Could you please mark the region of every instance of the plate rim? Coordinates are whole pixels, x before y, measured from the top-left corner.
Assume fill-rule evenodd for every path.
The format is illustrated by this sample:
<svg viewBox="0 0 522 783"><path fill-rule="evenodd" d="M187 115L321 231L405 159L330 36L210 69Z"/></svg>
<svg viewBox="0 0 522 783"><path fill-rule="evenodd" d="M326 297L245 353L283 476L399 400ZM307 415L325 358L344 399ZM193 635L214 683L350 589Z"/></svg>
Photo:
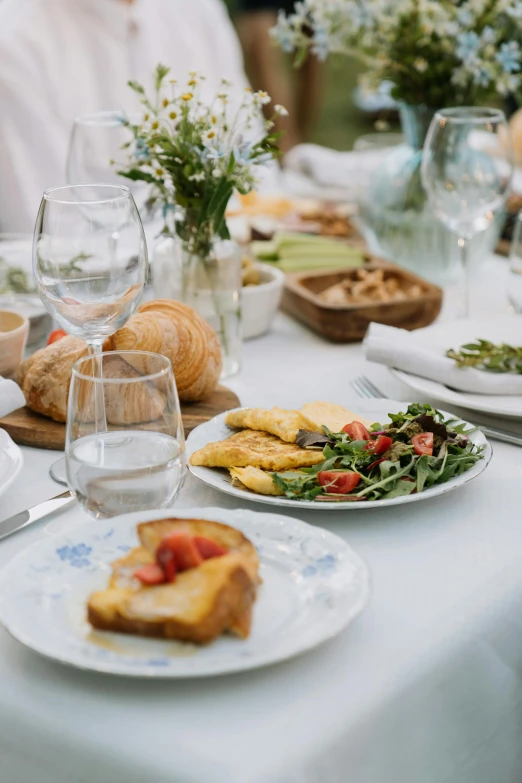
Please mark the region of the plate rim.
<svg viewBox="0 0 522 783"><path fill-rule="evenodd" d="M407 496L402 496L387 500L375 500L361 503L351 502L325 503L321 504L314 501L299 501L279 496L258 495L253 492L235 487L228 483L223 482L219 484L206 480L206 473L200 472L213 469L199 466L191 466L190 458L195 449L190 448L198 430L202 430L218 420L223 420L228 413L245 409L245 405L219 414L194 428L189 435L186 442L187 465L191 474L205 485L231 496L245 501L278 507L319 511L361 511L392 507L424 500L429 500L458 489L481 475L486 469L490 463L493 455L493 447L484 435L480 432L480 444L485 446L484 458L471 469L455 479L422 492ZM443 414L449 417L454 415L447 411L441 410ZM470 423L458 417L458 421L462 421L472 427ZM389 400L392 406L400 401Z"/></svg>
<svg viewBox="0 0 522 783"><path fill-rule="evenodd" d="M12 485L20 473L24 465L24 456L22 451L19 446L15 443L7 432L2 429L1 432L3 432L7 439L6 452L10 458L12 452L12 460L15 464L13 472L6 482L0 485L0 496L4 494Z"/></svg>
<svg viewBox="0 0 522 783"><path fill-rule="evenodd" d="M468 397L464 399L460 396L468 393L462 392L454 391L439 382L430 380L399 369L394 367L388 367L388 369L393 376L414 391L428 396L447 404L456 405L461 408L496 416L518 420L522 420L522 405L519 413L486 405L477 404L474 400L470 401ZM424 387L424 383L434 384L437 387L435 391L427 391ZM412 383L410 379L417 380L421 383ZM518 399L518 395L509 395L516 399ZM494 395L483 395L489 398L494 397Z"/></svg>
<svg viewBox="0 0 522 783"><path fill-rule="evenodd" d="M14 639L28 649L50 660L75 669L103 674L143 679L158 679L185 680L230 675L263 668L297 657L316 648L335 637L348 627L367 606L371 596L371 572L366 562L344 539L332 532L310 524L300 519L280 514L248 509L227 509L214 506L210 507L169 508L144 512L134 512L102 521L108 524L118 524L123 518L131 525L137 523L133 520L150 521L168 516L182 518L197 514L200 519L205 515L209 518L222 514L237 516L243 513L250 517L274 517L297 528L303 528L315 537L334 541L337 548L341 547L356 576L357 601L351 600L342 613L337 612L329 631L324 627L321 632L310 637L298 647L292 647L281 653L267 652L263 661L247 658L232 660L219 669L209 669L177 671L145 664L119 668L117 661L89 660L80 661L80 652L78 658L49 649L49 644L39 644L25 630L14 627L15 623L6 621L3 615L3 606L7 600L6 593L0 589L0 625ZM0 588L21 560L25 560L44 543L53 545L81 534L85 530L93 531L92 520L34 542L16 554L0 571ZM353 585L344 598L353 595Z"/></svg>

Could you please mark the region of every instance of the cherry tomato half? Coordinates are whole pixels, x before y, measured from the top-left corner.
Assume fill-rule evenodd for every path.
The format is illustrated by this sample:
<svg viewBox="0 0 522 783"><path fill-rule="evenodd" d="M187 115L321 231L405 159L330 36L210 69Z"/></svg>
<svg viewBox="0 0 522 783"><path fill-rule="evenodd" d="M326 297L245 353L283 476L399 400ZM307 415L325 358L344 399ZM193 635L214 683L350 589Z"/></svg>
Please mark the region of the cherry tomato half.
<svg viewBox="0 0 522 783"><path fill-rule="evenodd" d="M376 440L369 442L367 446L366 445L366 450L378 455L382 454L388 450L392 446L393 442L392 438L384 435L379 435Z"/></svg>
<svg viewBox="0 0 522 783"><path fill-rule="evenodd" d="M366 427L361 423L355 421L344 426L342 431L349 435L352 440L363 440L370 441L370 435Z"/></svg>
<svg viewBox="0 0 522 783"><path fill-rule="evenodd" d="M416 435L412 438L412 442L416 454L432 456L434 447L434 434L431 432L424 432Z"/></svg>
<svg viewBox="0 0 522 783"><path fill-rule="evenodd" d="M360 474L350 471L339 472L333 471L320 471L317 476L320 485L326 488L329 493L336 494L347 494L353 490L358 484L360 480Z"/></svg>
<svg viewBox="0 0 522 783"><path fill-rule="evenodd" d="M47 341L47 346L61 339L68 334L62 329L54 329L49 335Z"/></svg>

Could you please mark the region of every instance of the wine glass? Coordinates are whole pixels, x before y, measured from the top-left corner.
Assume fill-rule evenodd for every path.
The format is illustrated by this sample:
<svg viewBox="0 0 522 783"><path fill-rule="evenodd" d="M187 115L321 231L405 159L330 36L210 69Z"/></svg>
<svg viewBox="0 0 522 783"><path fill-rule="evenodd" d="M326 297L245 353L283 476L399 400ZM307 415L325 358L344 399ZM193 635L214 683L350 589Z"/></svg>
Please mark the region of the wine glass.
<svg viewBox="0 0 522 783"><path fill-rule="evenodd" d="M134 148L135 142L129 129L126 125L127 122L135 123L139 122L139 115L135 114L128 115L121 111L105 111L80 115L75 118L70 137L66 168L67 183L75 185L96 182L102 182L118 185L127 185L131 191L139 209L142 219L148 219L150 215L147 206L148 186L142 182L131 182L118 174L118 162L125 164L130 150Z"/></svg>
<svg viewBox="0 0 522 783"><path fill-rule="evenodd" d="M102 184L55 187L44 193L36 221L33 243L33 270L37 291L46 309L65 331L86 341L92 354L102 353L104 339L122 327L138 306L148 274L148 260L146 243L140 216L128 187ZM52 477L64 484L64 465L61 459L53 468ZM99 404L99 426L104 427L103 407Z"/></svg>
<svg viewBox="0 0 522 783"><path fill-rule="evenodd" d="M522 212L519 212L516 217L509 257L510 265L510 273L507 293L510 304L516 313L522 313Z"/></svg>
<svg viewBox="0 0 522 783"><path fill-rule="evenodd" d="M170 360L162 355L139 351L103 352L99 357L89 356L78 360L73 367L68 406L66 437L66 461L68 485L81 506L94 518L112 517L124 513L169 506L183 486L186 470L184 432L177 392ZM104 407L105 426L101 430L97 421L96 407L100 398Z"/></svg>
<svg viewBox="0 0 522 783"><path fill-rule="evenodd" d="M479 232L484 231L489 227L503 207L509 194L514 168L509 131L505 115L501 110L477 107L463 107L440 110L436 113L431 123L425 142L421 167L422 182L435 214L457 236L465 279L465 316L469 316L470 282L470 271L467 257L469 240Z"/></svg>

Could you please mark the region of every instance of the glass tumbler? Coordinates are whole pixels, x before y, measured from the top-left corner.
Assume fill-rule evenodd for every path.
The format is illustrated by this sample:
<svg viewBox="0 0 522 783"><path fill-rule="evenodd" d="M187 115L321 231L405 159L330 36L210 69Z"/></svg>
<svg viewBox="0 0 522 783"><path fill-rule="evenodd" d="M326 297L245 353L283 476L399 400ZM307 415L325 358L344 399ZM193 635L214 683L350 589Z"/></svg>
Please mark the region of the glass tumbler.
<svg viewBox="0 0 522 783"><path fill-rule="evenodd" d="M177 391L170 360L158 354L138 351L104 352L99 357L88 356L76 362L73 368L68 405L66 440L66 465L68 485L83 509L94 518L106 518L133 511L162 508L172 504L183 485L186 469L184 433ZM101 400L104 407L104 428L100 430L100 418L97 409Z"/></svg>

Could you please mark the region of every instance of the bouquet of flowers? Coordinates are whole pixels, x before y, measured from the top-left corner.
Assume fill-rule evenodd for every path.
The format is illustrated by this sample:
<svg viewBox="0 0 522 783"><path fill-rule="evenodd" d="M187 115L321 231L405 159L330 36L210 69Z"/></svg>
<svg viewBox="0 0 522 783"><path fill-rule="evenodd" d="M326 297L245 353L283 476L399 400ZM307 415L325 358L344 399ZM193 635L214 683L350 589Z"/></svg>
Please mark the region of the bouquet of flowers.
<svg viewBox="0 0 522 783"><path fill-rule="evenodd" d="M395 99L408 104L422 104L433 107L474 104L493 94L504 96L518 92L522 82L522 0L304 0L296 3L292 15L281 13L272 34L285 51L296 51L298 62L310 51L320 59L325 59L330 52L353 55L362 60L367 69L367 79L375 85L389 79L394 85L392 94Z"/></svg>
<svg viewBox="0 0 522 783"><path fill-rule="evenodd" d="M176 231L190 253L205 257L209 253L213 236L230 238L224 214L234 189L243 195L248 193L257 185L256 170L279 154L276 134L271 132L273 120L262 120L261 107L272 100L265 92L246 89L241 103L233 116L229 117L229 83L223 80L221 90L208 105L201 100L200 87L205 78L192 71L186 83L181 85L168 77L170 69L160 64L155 72L155 95L148 98L142 85L129 81L129 86L139 95L143 110L141 121L136 124L126 122L134 138L125 145L129 154L128 165L117 173L131 180L149 182L152 192L147 206L162 205L165 216L167 210L176 206L182 208L179 219L175 221ZM281 106L274 106L274 115L284 115L287 111ZM169 233L170 229L166 226L163 233Z"/></svg>

